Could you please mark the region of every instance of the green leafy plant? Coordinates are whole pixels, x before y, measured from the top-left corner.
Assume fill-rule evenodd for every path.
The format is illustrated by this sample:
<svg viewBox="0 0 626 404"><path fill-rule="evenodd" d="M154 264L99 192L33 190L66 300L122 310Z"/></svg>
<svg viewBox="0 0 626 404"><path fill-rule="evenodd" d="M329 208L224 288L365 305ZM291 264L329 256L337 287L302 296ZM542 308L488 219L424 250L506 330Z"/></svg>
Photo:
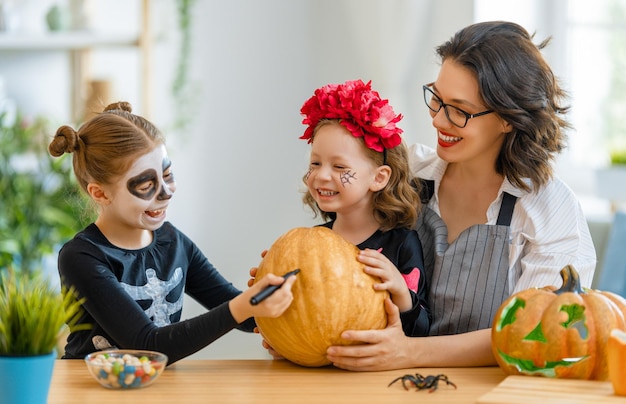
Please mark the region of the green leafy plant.
<svg viewBox="0 0 626 404"><path fill-rule="evenodd" d="M626 166L626 149L621 149L623 150L614 150L610 152L610 157L611 165L617 165Z"/></svg>
<svg viewBox="0 0 626 404"><path fill-rule="evenodd" d="M70 239L77 232L85 226L90 219L89 215L75 213L84 211L86 197L80 191L72 172L70 155L55 159L47 153L47 146L51 138L47 127L48 122L41 117L30 121L18 113L16 118L9 121L5 115L0 115L0 213L0 273L10 266L19 271L32 272L41 268L43 258L52 253L56 247Z"/></svg>
<svg viewBox="0 0 626 404"><path fill-rule="evenodd" d="M175 120L173 123L173 129L184 133L193 119L193 106L197 98L197 91L189 80L190 61L192 53L192 40L191 35L193 8L194 3L198 0L177 0L176 4L177 12L177 23L180 31L179 54L175 74L171 88L173 97L173 107L175 111Z"/></svg>
<svg viewBox="0 0 626 404"><path fill-rule="evenodd" d="M26 273L9 270L0 275L2 279L0 286L0 355L7 356L28 356L49 354L53 352L61 335L67 327L73 328L83 311L82 306L83 300L77 300L72 290L59 291L40 273Z"/></svg>

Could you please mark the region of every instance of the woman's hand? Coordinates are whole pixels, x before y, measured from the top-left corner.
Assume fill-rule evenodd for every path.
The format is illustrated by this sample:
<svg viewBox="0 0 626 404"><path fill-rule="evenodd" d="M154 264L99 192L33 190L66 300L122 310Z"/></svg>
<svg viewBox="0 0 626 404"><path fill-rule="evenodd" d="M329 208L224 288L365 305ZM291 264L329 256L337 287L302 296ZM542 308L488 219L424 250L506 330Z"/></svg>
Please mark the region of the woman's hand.
<svg viewBox="0 0 626 404"><path fill-rule="evenodd" d="M407 339L402 328L398 308L389 299L385 299L385 308L388 318L387 328L380 330L354 330L344 331L341 335L344 339L357 342L365 345L330 346L327 351L327 357L336 367L348 370L361 371L376 371L398 369L411 366L404 366L405 359L411 356L412 352L407 352Z"/></svg>
<svg viewBox="0 0 626 404"><path fill-rule="evenodd" d="M390 293L392 301L399 308L400 312L408 311L413 307L412 299L407 284L396 266L384 255L379 251L371 249L366 249L361 251L357 257L358 261L364 264L364 272L378 278L382 281L374 285L374 290L386 290Z"/></svg>
<svg viewBox="0 0 626 404"><path fill-rule="evenodd" d="M336 367L348 370L359 371L376 371L402 369L417 367L455 367L478 366L493 366L497 364L491 348L491 329L484 329L460 334L424 337L406 337L403 332L398 309L388 298L384 303L388 318L387 328L380 330L354 330L342 332L342 338L360 343L365 345L332 346L327 349L327 357Z"/></svg>

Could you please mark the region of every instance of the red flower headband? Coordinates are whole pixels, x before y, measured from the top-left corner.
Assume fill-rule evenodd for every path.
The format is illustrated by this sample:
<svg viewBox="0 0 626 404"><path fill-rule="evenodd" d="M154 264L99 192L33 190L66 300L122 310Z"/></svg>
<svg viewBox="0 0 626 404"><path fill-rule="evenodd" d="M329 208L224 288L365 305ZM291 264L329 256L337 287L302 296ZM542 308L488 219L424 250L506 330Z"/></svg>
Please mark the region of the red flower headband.
<svg viewBox="0 0 626 404"><path fill-rule="evenodd" d="M301 114L305 117L301 123L309 126L300 138L312 143L313 133L315 128L321 119L340 119L340 123L356 137L363 137L367 147L379 152L393 148L402 142L400 135L403 131L395 124L403 118L401 114L396 115L387 100L382 100L377 92L371 89L371 80L365 85L361 79L340 84L330 84L316 90L313 96L305 102L301 109Z"/></svg>

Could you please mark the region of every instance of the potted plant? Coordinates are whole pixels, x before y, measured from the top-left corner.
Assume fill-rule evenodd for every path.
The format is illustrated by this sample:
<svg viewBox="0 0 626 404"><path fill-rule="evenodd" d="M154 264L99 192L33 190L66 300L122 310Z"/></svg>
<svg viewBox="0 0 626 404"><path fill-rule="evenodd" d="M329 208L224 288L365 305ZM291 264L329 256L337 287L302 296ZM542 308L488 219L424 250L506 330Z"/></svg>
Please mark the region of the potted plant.
<svg viewBox="0 0 626 404"><path fill-rule="evenodd" d="M30 273L23 271L14 271L9 269L0 275L0 392L3 402L14 403L46 403L56 354L55 350L59 336L65 327L73 327L82 312L82 300L77 300L73 291L59 291L40 272Z"/></svg>

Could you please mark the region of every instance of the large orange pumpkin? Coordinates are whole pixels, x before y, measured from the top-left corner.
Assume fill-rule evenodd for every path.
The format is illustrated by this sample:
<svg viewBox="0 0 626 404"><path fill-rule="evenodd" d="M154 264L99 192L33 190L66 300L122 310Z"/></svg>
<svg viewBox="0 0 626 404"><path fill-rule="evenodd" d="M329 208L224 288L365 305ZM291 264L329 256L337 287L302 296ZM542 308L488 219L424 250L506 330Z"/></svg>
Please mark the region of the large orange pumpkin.
<svg viewBox="0 0 626 404"><path fill-rule="evenodd" d="M502 369L509 374L523 374L562 378L606 380L608 376L606 349L609 334L613 328L626 329L626 300L617 294L584 288L581 287L578 274L573 267L568 265L560 271L564 285L559 289L553 286L527 289L511 296L502 304L495 316L492 331L492 347L495 358Z"/></svg>
<svg viewBox="0 0 626 404"><path fill-rule="evenodd" d="M380 280L364 273L362 264L357 261L358 248L328 228L322 227L292 229L277 239L270 248L258 268L256 278L259 279L268 273L282 275L297 268L301 270L292 289L294 300L282 316L275 318L256 317L256 322L263 337L275 350L288 360L304 366L317 367L330 364L326 357L326 349L332 345L346 345L351 342L342 339L339 334L348 329L380 329L385 327L387 320L383 301L389 294L385 291L375 291L372 286Z"/></svg>

